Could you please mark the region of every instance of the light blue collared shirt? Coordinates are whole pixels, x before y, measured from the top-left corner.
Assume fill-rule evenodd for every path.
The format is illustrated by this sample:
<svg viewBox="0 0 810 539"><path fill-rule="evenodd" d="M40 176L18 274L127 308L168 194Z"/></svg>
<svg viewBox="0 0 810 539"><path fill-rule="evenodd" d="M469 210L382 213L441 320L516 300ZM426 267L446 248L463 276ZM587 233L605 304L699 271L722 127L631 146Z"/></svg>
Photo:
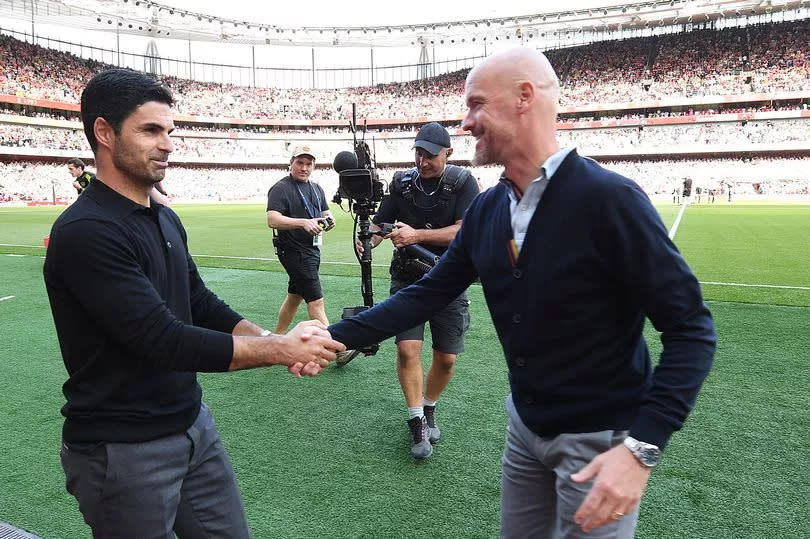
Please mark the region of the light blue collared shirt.
<svg viewBox="0 0 810 539"><path fill-rule="evenodd" d="M518 251L521 250L529 224L551 178L556 172L562 162L575 147L567 147L559 150L547 158L541 167L539 177L532 181L522 198L518 200L511 185L507 192L510 199L510 212L513 235Z"/></svg>

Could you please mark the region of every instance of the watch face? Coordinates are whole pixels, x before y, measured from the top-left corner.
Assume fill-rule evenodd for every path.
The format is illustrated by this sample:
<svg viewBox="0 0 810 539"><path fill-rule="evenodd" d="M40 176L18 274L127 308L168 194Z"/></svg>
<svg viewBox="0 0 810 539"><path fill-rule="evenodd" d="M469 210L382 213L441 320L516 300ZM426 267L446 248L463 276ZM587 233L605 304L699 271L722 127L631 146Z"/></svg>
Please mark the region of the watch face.
<svg viewBox="0 0 810 539"><path fill-rule="evenodd" d="M660 458L660 450L656 448L652 447L643 447L639 450L638 454L642 463L646 465L651 467L656 465Z"/></svg>

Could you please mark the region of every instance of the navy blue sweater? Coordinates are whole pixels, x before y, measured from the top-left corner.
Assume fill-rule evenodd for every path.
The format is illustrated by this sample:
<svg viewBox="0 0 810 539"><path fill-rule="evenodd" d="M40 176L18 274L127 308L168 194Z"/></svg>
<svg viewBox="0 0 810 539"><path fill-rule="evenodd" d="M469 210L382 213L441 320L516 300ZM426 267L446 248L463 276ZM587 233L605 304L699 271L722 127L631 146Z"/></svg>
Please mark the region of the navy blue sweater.
<svg viewBox="0 0 810 539"><path fill-rule="evenodd" d="M328 328L334 338L351 348L380 341L426 320L461 293L479 276L509 369L509 381L518 413L529 428L539 435L628 429L635 438L664 447L672 433L681 427L712 364L716 339L712 320L695 277L670 239L657 211L637 184L571 151L552 178L532 218L518 259L509 256L512 235L507 188L504 183L481 194L472 204L454 241L435 268L421 280L354 318L338 322ZM661 334L663 349L658 366L653 370L642 331L646 315Z"/></svg>

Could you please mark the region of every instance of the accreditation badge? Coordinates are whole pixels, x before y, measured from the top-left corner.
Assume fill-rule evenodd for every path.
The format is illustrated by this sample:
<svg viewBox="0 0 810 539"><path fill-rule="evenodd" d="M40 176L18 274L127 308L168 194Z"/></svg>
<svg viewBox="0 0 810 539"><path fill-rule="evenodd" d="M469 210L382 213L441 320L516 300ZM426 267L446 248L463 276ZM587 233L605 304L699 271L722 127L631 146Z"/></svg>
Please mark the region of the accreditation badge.
<svg viewBox="0 0 810 539"><path fill-rule="evenodd" d="M313 246L320 247L323 245L323 234L320 234L313 236Z"/></svg>

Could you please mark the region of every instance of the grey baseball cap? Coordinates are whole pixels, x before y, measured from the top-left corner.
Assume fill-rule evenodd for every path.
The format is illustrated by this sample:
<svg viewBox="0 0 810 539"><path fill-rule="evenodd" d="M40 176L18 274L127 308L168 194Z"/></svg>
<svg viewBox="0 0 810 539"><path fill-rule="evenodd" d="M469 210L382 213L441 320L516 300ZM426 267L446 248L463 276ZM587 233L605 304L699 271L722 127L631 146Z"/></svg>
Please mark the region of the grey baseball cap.
<svg viewBox="0 0 810 539"><path fill-rule="evenodd" d="M449 133L443 126L436 122L431 122L421 127L415 139L414 148L418 147L424 149L432 155L438 155L442 149L446 149L451 147L451 142Z"/></svg>

